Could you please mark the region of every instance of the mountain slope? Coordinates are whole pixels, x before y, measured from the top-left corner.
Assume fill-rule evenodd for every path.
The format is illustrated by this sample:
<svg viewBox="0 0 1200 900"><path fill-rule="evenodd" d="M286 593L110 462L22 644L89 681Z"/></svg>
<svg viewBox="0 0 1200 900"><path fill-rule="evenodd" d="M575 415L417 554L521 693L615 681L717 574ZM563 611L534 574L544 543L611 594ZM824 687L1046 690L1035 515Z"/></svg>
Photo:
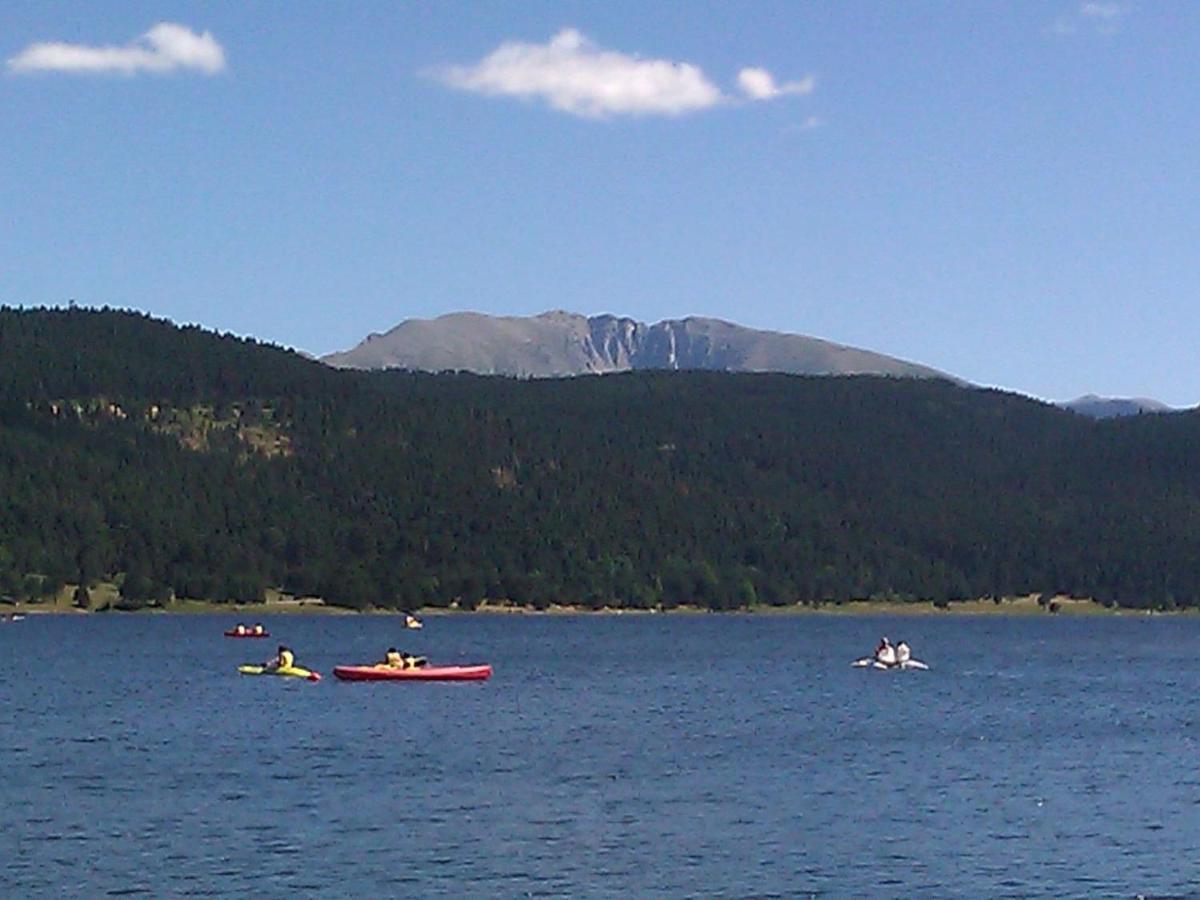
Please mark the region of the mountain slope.
<svg viewBox="0 0 1200 900"><path fill-rule="evenodd" d="M605 315L589 317L555 310L533 317L497 317L474 313L456 313L429 320L407 320L384 334L373 334L352 350L325 356L322 361L337 367L365 369L399 368L415 371L458 371L526 377L555 377L646 369L775 372L795 374L871 374L916 377L948 377L928 367L810 337L751 329L714 319L694 317L648 325L630 319Z"/></svg>

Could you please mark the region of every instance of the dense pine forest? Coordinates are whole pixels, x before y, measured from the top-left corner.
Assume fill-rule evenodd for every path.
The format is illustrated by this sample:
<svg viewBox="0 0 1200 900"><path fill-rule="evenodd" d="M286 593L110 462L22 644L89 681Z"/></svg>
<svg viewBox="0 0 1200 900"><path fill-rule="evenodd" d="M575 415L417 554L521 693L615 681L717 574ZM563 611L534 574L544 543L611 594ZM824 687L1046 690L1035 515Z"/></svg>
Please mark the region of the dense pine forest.
<svg viewBox="0 0 1200 900"><path fill-rule="evenodd" d="M1173 608L1200 603L1200 413L1181 413L1096 421L1012 394L931 380L669 372L533 381L463 375L336 371L287 350L121 311L0 309L0 600L33 599L77 586L117 583L124 606L154 605L175 597L248 602L272 588L352 607L475 606L484 599L539 606L670 608L683 603L716 609L880 598L937 602L1035 592L1071 594L1127 606Z"/></svg>

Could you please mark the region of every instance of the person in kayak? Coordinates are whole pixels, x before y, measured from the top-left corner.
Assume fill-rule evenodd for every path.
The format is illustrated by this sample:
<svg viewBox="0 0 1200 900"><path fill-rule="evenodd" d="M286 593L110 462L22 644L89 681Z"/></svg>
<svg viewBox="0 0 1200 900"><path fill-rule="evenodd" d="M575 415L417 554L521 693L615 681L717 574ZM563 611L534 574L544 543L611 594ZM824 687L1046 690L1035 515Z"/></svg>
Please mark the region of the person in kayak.
<svg viewBox="0 0 1200 900"><path fill-rule="evenodd" d="M237 635L242 635L246 634L246 628L243 623L238 623L234 630Z"/></svg>
<svg viewBox="0 0 1200 900"><path fill-rule="evenodd" d="M270 671L294 667L294 655L292 651L284 645L279 645L276 657L264 664L264 669Z"/></svg>
<svg viewBox="0 0 1200 900"><path fill-rule="evenodd" d="M911 659L911 651L908 644L902 640L896 645L895 652L896 663L902 665Z"/></svg>
<svg viewBox="0 0 1200 900"><path fill-rule="evenodd" d="M265 627L260 623L258 623L253 626L253 633L257 635L262 635L265 631Z"/></svg>
<svg viewBox="0 0 1200 900"><path fill-rule="evenodd" d="M415 668L423 666L427 664L427 658L415 656L397 650L393 647L388 649L385 659L382 665L392 668Z"/></svg>
<svg viewBox="0 0 1200 900"><path fill-rule="evenodd" d="M896 651L890 642L887 636L883 636L875 652L875 659L879 662L885 665L894 665L897 660Z"/></svg>

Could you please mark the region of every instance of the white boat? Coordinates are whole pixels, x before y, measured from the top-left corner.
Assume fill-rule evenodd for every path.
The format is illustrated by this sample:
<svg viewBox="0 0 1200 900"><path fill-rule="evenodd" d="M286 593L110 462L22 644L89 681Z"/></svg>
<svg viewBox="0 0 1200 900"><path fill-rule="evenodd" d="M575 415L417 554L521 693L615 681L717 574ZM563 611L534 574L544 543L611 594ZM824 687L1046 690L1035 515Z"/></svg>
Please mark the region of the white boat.
<svg viewBox="0 0 1200 900"><path fill-rule="evenodd" d="M851 663L853 667L878 669L883 670L928 670L929 666L920 660L910 659L901 662L887 663L873 657L859 658Z"/></svg>
<svg viewBox="0 0 1200 900"><path fill-rule="evenodd" d="M910 648L906 641L901 641L893 646L885 635L876 650L874 656L861 658L852 662L852 666L864 668L868 667L881 670L899 669L928 670L929 666L923 662L912 658Z"/></svg>

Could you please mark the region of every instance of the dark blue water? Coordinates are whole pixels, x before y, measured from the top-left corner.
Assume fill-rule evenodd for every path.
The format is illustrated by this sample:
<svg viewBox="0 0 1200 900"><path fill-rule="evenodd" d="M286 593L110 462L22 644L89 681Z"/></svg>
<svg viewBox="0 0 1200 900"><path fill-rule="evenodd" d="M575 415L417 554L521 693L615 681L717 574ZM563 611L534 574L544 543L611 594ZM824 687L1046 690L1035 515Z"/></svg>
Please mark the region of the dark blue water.
<svg viewBox="0 0 1200 900"><path fill-rule="evenodd" d="M1197 619L775 618L746 616L588 617L461 616L430 619L424 632L404 632L395 618L290 616L264 620L304 664L327 673L321 684L235 675L237 663L265 659L277 642L223 639L233 617L38 616L0 629L0 896L190 895L496 897L549 896L1077 896L1192 895L1200 893L1200 625ZM483 684L345 684L328 677L333 664L374 660L392 643L443 662L492 662L497 674ZM934 666L928 673L882 673L848 667L886 632Z"/></svg>

